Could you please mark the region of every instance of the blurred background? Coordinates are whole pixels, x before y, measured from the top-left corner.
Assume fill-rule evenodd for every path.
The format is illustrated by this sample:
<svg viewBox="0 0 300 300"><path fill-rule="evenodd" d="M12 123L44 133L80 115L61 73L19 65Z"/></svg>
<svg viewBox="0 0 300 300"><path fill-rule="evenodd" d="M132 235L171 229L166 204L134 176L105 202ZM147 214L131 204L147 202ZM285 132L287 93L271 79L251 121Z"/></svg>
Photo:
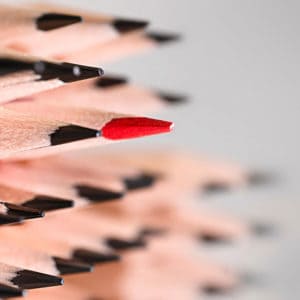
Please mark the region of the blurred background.
<svg viewBox="0 0 300 300"><path fill-rule="evenodd" d="M298 215L300 204L300 177L299 138L298 134L300 111L299 97L300 29L299 22L300 2L291 0L280 1L276 0L189 0L185 1L163 0L118 0L101 1L83 0L64 1L60 0L55 2L118 15L150 20L154 29L163 29L167 31L183 33L183 42L104 67L108 73L127 74L137 83L164 89L186 93L190 96L190 103L165 112L160 116L175 122L175 129L172 134L159 137L147 138L147 143L179 146L215 157L234 161L251 169L259 168L273 172L278 176L276 183L260 187L210 196L203 200L203 205L227 212L251 221L262 220L276 225L276 231L272 236L263 239L255 238L230 246L205 249L209 255L217 257L241 271L249 270L258 275L254 283L219 299L296 299L300 294L298 279L300 271L299 255L300 249L300 219ZM128 142L129 147L142 145L144 140Z"/></svg>

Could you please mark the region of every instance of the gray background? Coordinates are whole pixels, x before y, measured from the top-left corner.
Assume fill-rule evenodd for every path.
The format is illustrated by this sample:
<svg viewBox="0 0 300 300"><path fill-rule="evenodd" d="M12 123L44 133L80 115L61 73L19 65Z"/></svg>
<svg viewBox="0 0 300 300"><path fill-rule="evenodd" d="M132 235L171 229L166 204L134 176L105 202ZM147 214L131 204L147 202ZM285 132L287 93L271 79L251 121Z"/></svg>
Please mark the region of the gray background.
<svg viewBox="0 0 300 300"><path fill-rule="evenodd" d="M299 1L285 0L188 0L184 1L164 0L142 0L77 1L59 1L61 2L123 16L144 18L152 21L152 28L184 33L185 38L183 42L148 54L126 60L113 65L105 66L106 70L128 74L137 82L151 86L186 92L191 96L191 102L188 106L171 109L159 116L175 122L175 132L167 136L150 138L150 142L188 147L211 155L236 161L245 166L270 169L280 174L280 179L277 184L262 188L236 192L212 197L205 204L250 220L263 219L277 224L279 232L266 240L252 239L244 241L233 247L226 247L222 249L208 249L211 255L215 255L242 270L249 269L258 272L259 281L252 288L246 287L242 288L234 294L220 299L296 299L300 292L298 278L300 273L299 258L299 210L300 180L298 131L299 127L299 64L300 52ZM146 143L142 142L129 142L129 146Z"/></svg>

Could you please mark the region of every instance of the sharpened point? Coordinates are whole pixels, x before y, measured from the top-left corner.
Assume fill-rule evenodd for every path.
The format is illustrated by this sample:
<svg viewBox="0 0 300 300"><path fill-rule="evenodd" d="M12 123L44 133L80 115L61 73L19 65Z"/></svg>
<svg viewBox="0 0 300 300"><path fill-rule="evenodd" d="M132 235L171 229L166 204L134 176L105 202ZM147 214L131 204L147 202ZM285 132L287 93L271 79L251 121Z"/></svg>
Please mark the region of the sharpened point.
<svg viewBox="0 0 300 300"><path fill-rule="evenodd" d="M82 19L80 16L64 14L54 13L48 13L42 15L36 19L36 25L38 29L44 31L48 31L71 25L72 24L78 23L82 21Z"/></svg>
<svg viewBox="0 0 300 300"><path fill-rule="evenodd" d="M204 294L211 296L223 295L227 293L228 291L228 290L222 287L214 285L207 285L201 288L201 289Z"/></svg>
<svg viewBox="0 0 300 300"><path fill-rule="evenodd" d="M119 33L124 34L128 33L133 31L140 30L144 29L148 24L148 22L146 21L135 20L125 19L118 18L113 21L113 25L114 27Z"/></svg>
<svg viewBox="0 0 300 300"><path fill-rule="evenodd" d="M156 43L161 44L165 44L170 42L174 42L180 40L181 36L178 34L172 34L160 32L147 32L146 35L148 38L152 40Z"/></svg>
<svg viewBox="0 0 300 300"><path fill-rule="evenodd" d="M188 102L187 101L187 96L176 94L168 93L160 91L156 92L156 93L160 99L167 104L172 105L180 104Z"/></svg>
<svg viewBox="0 0 300 300"><path fill-rule="evenodd" d="M21 297L25 296L26 292L24 290L16 288L2 284L0 284L0 299L4 299L17 297Z"/></svg>
<svg viewBox="0 0 300 300"><path fill-rule="evenodd" d="M28 201L24 203L23 202L23 206L44 211L51 211L60 209L69 208L74 206L74 202L71 200L41 195L39 195Z"/></svg>
<svg viewBox="0 0 300 300"><path fill-rule="evenodd" d="M7 208L8 209L7 214L10 216L17 217L21 217L22 219L26 219L39 218L44 217L44 212L41 211L33 208L26 207L26 206L10 204L11 203L5 203L5 205Z"/></svg>
<svg viewBox="0 0 300 300"><path fill-rule="evenodd" d="M116 118L105 124L101 131L102 132L102 136L108 139L113 140L120 140L125 139L136 138L151 135L165 133L169 132L173 129L174 125L172 122L142 117L130 117L126 118Z"/></svg>
<svg viewBox="0 0 300 300"><path fill-rule="evenodd" d="M91 272L93 268L91 265L90 265L74 259L67 259L56 257L54 257L54 262L55 260L56 267L59 271L61 275L70 274L87 272Z"/></svg>
<svg viewBox="0 0 300 300"><path fill-rule="evenodd" d="M96 87L101 88L109 88L117 86L124 85L128 83L128 79L126 77L114 76L108 76L106 75L98 79L95 83Z"/></svg>
<svg viewBox="0 0 300 300"><path fill-rule="evenodd" d="M105 254L98 252L93 251L84 249L78 249L73 252L73 258L74 258L89 264L93 264L115 262L120 260L120 256L115 254Z"/></svg>
<svg viewBox="0 0 300 300"><path fill-rule="evenodd" d="M213 194L227 192L229 190L229 186L223 183L217 182L212 182L208 183L204 184L206 185L201 186L201 190L206 194Z"/></svg>
<svg viewBox="0 0 300 300"><path fill-rule="evenodd" d="M229 238L218 236L210 234L201 233L198 237L198 239L202 242L206 244L215 245L228 244L232 242L233 241Z"/></svg>
<svg viewBox="0 0 300 300"><path fill-rule="evenodd" d="M254 172L250 172L247 176L248 182L249 185L254 186L261 186L267 184L273 183L276 179L276 175L269 173L265 172L253 171Z"/></svg>
<svg viewBox="0 0 300 300"><path fill-rule="evenodd" d="M124 193L120 192L116 192L95 187L86 185L82 185L78 184L80 185L76 185L73 187L77 190L77 194L81 197L87 199L88 201L95 202L105 202L110 201L117 200L121 199L124 195Z"/></svg>
<svg viewBox="0 0 300 300"><path fill-rule="evenodd" d="M124 178L123 181L128 191L136 190L144 188L151 187L156 181L158 177L159 176L144 173L137 175L138 176Z"/></svg>
<svg viewBox="0 0 300 300"><path fill-rule="evenodd" d="M138 248L142 248L146 247L146 242L141 238L134 239L132 240L128 240L113 238L107 238L106 241L106 245L115 250L128 250Z"/></svg>
<svg viewBox="0 0 300 300"><path fill-rule="evenodd" d="M141 229L139 233L139 235L141 238L145 238L152 237L161 236L167 234L168 230L167 229L159 228L150 227L146 227L142 229Z"/></svg>
<svg viewBox="0 0 300 300"><path fill-rule="evenodd" d="M35 73L40 75L42 80L46 80L57 79L63 82L73 82L101 76L105 73L101 68L85 66L83 65L68 63L62 62L64 63L53 63L46 61L38 61L33 64L33 69Z"/></svg>
<svg viewBox="0 0 300 300"><path fill-rule="evenodd" d="M265 223L256 222L251 225L251 230L255 236L260 237L264 237L273 235L276 231L274 226L273 224L269 224Z"/></svg>
<svg viewBox="0 0 300 300"><path fill-rule="evenodd" d="M32 289L41 288L45 287L58 286L63 284L63 279L59 277L42 273L37 272L28 270L21 270L17 272L15 277L10 280L12 283L22 289Z"/></svg>
<svg viewBox="0 0 300 300"><path fill-rule="evenodd" d="M100 136L100 132L92 129L74 125L66 125L68 126L63 126L58 128L51 134L50 135L50 141L52 146L64 144L86 139L99 137Z"/></svg>
<svg viewBox="0 0 300 300"><path fill-rule="evenodd" d="M16 216L10 216L5 214L1 214L0 212L0 225L4 225L18 223L22 222L24 219L24 218Z"/></svg>

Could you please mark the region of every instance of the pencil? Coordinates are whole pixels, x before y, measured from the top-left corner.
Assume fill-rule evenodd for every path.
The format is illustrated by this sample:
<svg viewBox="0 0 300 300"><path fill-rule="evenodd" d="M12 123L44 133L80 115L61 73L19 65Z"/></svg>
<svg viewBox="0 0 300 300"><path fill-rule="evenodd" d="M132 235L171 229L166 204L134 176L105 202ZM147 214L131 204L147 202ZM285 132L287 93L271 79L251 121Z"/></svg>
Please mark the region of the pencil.
<svg viewBox="0 0 300 300"><path fill-rule="evenodd" d="M38 207L46 209L52 209L68 207L75 205L76 206L86 205L90 203L102 203L108 201L118 200L122 198L126 192L125 187L121 180L119 180L112 178L89 178L83 173L63 173L59 172L59 169L51 171L30 167L30 165L14 164L7 164L3 163L0 175L0 183L18 189L22 188L30 191L32 194L39 195L47 193L50 197L50 198L38 196L38 197L31 200L26 204L30 207ZM72 199L66 202L60 199Z"/></svg>
<svg viewBox="0 0 300 300"><path fill-rule="evenodd" d="M20 214L22 214L22 209L26 210L27 209L32 209L32 212L39 212L42 216L42 212L68 208L73 206L73 201L71 200L56 197L52 197L47 195L34 193L23 188L12 187L14 185L11 181L11 178L7 180L12 186L7 185L3 184L0 184L0 199L12 207L17 206L20 210ZM5 177L9 177L8 173L5 173Z"/></svg>
<svg viewBox="0 0 300 300"><path fill-rule="evenodd" d="M52 103L54 102L59 105L66 105L79 107L92 108L101 110L127 114L140 114L157 112L167 107L177 105L186 102L186 96L182 94L168 92L161 90L147 88L129 83L126 77L118 76L110 76L106 75L97 80L88 80L65 86L38 94L33 97L34 100L43 103Z"/></svg>
<svg viewBox="0 0 300 300"><path fill-rule="evenodd" d="M0 34L2 46L19 36L30 35L34 33L38 33L47 32L68 26L83 21L79 15L62 13L41 12L35 9L22 7L5 5L1 4L0 9L0 25L2 29Z"/></svg>
<svg viewBox="0 0 300 300"><path fill-rule="evenodd" d="M80 80L102 76L104 71L101 68L91 67L75 64L66 63L64 62L60 63L52 62L29 56L22 55L11 51L2 51L0 55L0 89L1 103L3 103L21 97L28 96L35 93L61 86L64 84Z"/></svg>
<svg viewBox="0 0 300 300"><path fill-rule="evenodd" d="M115 253L101 238L100 236L92 235L74 234L70 235L70 230L62 228L58 228L58 224L51 223L49 227L46 223L40 223L39 226L32 226L32 224L26 223L21 230L18 228L11 226L3 227L0 233L1 239L3 243L13 241L15 241L22 247L48 255L52 257L57 257L67 259L74 259L91 265L107 263L120 260L120 256ZM33 231L35 236L31 236ZM42 242L36 242L37 240Z"/></svg>
<svg viewBox="0 0 300 300"><path fill-rule="evenodd" d="M46 274L25 269L20 268L13 266L0 263L0 268L1 272L0 283L11 287L15 287L21 289L29 289L42 288L61 285L63 284L63 279L56 276Z"/></svg>
<svg viewBox="0 0 300 300"><path fill-rule="evenodd" d="M67 119L71 118L79 124L86 123L88 127L79 126L67 122L47 120L42 117L34 117L31 115L16 112L2 108L0 110L0 124L3 129L0 135L1 139L0 146L0 158L8 157L23 151L33 150L42 151L42 148L57 147L58 152L63 149L64 144L69 144L73 143L70 148L74 148L83 146L86 147L90 146L88 142L79 144L73 142L91 139L91 144L98 145L113 141L126 139L148 135L168 132L172 129L173 123L148 118L130 117L123 117L108 113L104 114L96 111L86 111L86 119L81 115L82 110L74 108L69 109L74 112L68 114L68 110L57 109L53 105L53 109L47 113L48 117L51 113L54 118ZM61 115L55 117L56 112Z"/></svg>
<svg viewBox="0 0 300 300"><path fill-rule="evenodd" d="M147 32L142 31L138 31L121 37L110 42L103 44L96 45L76 52L66 53L58 58L56 59L63 60L67 60L74 63L93 64L96 62L101 64L105 64L113 62L135 55L147 52L157 48L179 40L180 36L177 34L157 31Z"/></svg>
<svg viewBox="0 0 300 300"><path fill-rule="evenodd" d="M91 265L86 264L82 262L72 259L61 258L61 257L50 256L42 252L32 250L26 247L22 247L15 242L11 240L8 241L4 239L0 246L1 262L10 265L16 265L21 268L44 273L57 276L62 275L72 274L92 271Z"/></svg>
<svg viewBox="0 0 300 300"><path fill-rule="evenodd" d="M16 37L13 33L11 38L5 41L4 46L7 48L17 50L21 52L33 55L38 55L50 58L58 58L64 53L79 51L84 48L88 48L97 43L104 43L134 31L143 29L147 26L148 22L141 20L134 20L126 18L121 18L100 14L83 13L82 11L73 12L79 19L80 17L80 22L75 22L70 26L66 26L62 27L58 30L48 30L46 34L41 31L33 30L24 35L17 35ZM62 9L57 8L52 6L52 7L40 9L34 8L33 11L40 11L40 14L47 16L47 12L51 11L52 12L50 16L55 16L68 15L68 12L61 13ZM47 29L47 21L43 21L42 24ZM24 9L25 13L28 9ZM80 35L80 43L78 38Z"/></svg>

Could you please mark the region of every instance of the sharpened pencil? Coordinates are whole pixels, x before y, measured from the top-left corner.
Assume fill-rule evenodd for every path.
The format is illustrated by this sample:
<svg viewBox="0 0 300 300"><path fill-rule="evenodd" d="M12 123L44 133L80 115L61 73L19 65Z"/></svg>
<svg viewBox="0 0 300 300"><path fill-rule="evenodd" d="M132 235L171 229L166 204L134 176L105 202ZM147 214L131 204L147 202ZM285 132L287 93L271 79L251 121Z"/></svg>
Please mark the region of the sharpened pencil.
<svg viewBox="0 0 300 300"><path fill-rule="evenodd" d="M56 197L52 197L47 195L41 194L37 194L30 191L20 188L12 187L15 186L13 178L9 179L8 177L8 173L5 173L5 176L9 185L0 184L0 199L6 203L11 205L11 207L16 206L20 208L20 214L22 214L22 208L27 209L25 208L32 209L32 213L37 212L41 213L42 212L56 210L61 209L68 208L73 206L73 201L71 200Z"/></svg>
<svg viewBox="0 0 300 300"><path fill-rule="evenodd" d="M38 272L33 271L12 266L0 263L0 283L8 286L15 287L21 289L32 289L49 287L53 286L62 285L64 281L59 277Z"/></svg>
<svg viewBox="0 0 300 300"><path fill-rule="evenodd" d="M21 246L19 242L11 240L3 239L3 240L0 246L0 250L1 262L10 265L16 265L21 268L44 273L51 275L62 275L78 273L86 272L90 272L93 268L89 265L73 259L68 259L59 257L51 256L45 253L33 250L29 248Z"/></svg>
<svg viewBox="0 0 300 300"><path fill-rule="evenodd" d="M103 64L114 62L128 57L150 51L158 47L166 45L172 42L178 41L180 35L176 34L163 32L149 32L139 31L121 37L110 42L103 44L102 43L85 49L80 51L69 53L64 55L59 58L61 60L67 60L71 62L83 63L84 64L95 63L95 62Z"/></svg>
<svg viewBox="0 0 300 300"><path fill-rule="evenodd" d="M130 84L125 77L117 76L109 76L105 75L98 80L88 80L76 83L34 95L33 99L43 104L52 104L55 102L57 105L88 108L127 114L140 114L156 112L170 106L174 106L186 102L186 97L180 94L162 91L163 90L145 88L141 86Z"/></svg>
<svg viewBox="0 0 300 300"><path fill-rule="evenodd" d="M61 63L52 62L29 56L22 55L18 53L9 51L3 51L0 55L0 91L1 103L16 99L16 98L28 96L38 92L47 90L61 86L64 84L80 80L102 76L104 71L101 68L91 67L63 62Z"/></svg>

